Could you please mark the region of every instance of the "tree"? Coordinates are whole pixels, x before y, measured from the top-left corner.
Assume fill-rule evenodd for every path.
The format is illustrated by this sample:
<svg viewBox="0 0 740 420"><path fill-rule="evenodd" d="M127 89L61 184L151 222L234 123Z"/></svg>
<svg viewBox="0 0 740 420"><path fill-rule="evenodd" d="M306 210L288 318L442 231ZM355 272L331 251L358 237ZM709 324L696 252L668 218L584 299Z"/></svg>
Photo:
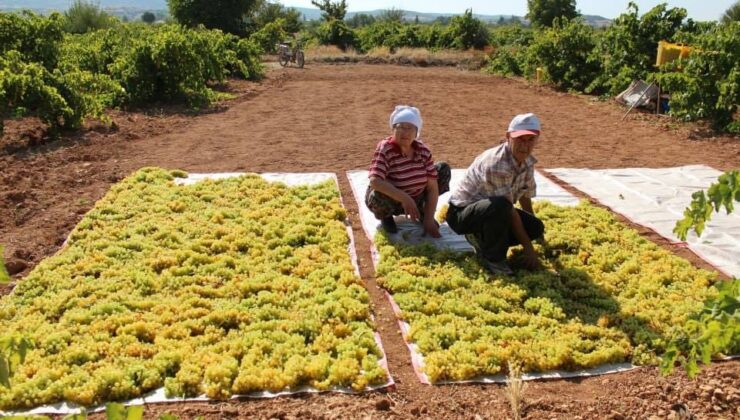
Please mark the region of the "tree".
<svg viewBox="0 0 740 420"><path fill-rule="evenodd" d="M243 36L246 32L246 25L244 17L249 15L259 5L259 0L167 0L171 15L180 23L186 26L193 27L201 24L210 29L219 29L225 32Z"/></svg>
<svg viewBox="0 0 740 420"><path fill-rule="evenodd" d="M65 26L65 31L72 33L83 33L94 30L107 28L113 26L115 19L99 8L99 4L83 0L75 0L67 11L63 12L66 19Z"/></svg>
<svg viewBox="0 0 740 420"><path fill-rule="evenodd" d="M315 0L311 0L311 3L322 11L322 19L326 21L337 20L344 20L347 11L347 7L346 0L342 0L338 2L332 2L329 0L323 0L319 2Z"/></svg>
<svg viewBox="0 0 740 420"><path fill-rule="evenodd" d="M535 27L552 27L555 18L563 18L570 20L580 15L576 9L576 0L527 0L528 8L528 12L526 16Z"/></svg>
<svg viewBox="0 0 740 420"><path fill-rule="evenodd" d="M331 19L321 23L316 32L316 37L321 45L335 45L344 51L351 47L354 48L357 43L357 37L353 30L343 21L338 19Z"/></svg>
<svg viewBox="0 0 740 420"><path fill-rule="evenodd" d="M357 28L372 25L376 20L374 16L369 14L361 13L357 13L347 20L348 25L353 28Z"/></svg>
<svg viewBox="0 0 740 420"><path fill-rule="evenodd" d="M449 47L460 49L470 49L468 48L483 49L488 43L489 33L484 23L480 20L473 17L472 9L467 9L463 15L452 17L450 23L446 29L444 35L444 42Z"/></svg>
<svg viewBox="0 0 740 420"><path fill-rule="evenodd" d="M392 22L402 22L404 18L405 13L403 10L392 7L392 8L384 10L380 13L379 20L383 21Z"/></svg>
<svg viewBox="0 0 740 420"><path fill-rule="evenodd" d="M737 1L725 11L720 20L722 23L727 24L731 22L736 22L740 21L740 0Z"/></svg>
<svg viewBox="0 0 740 420"><path fill-rule="evenodd" d="M302 28L301 14L296 8L287 8L280 3L264 2L257 9L253 18L253 22L255 30L259 30L268 24L276 21L283 18L283 29L288 33L294 33L299 32Z"/></svg>
<svg viewBox="0 0 740 420"><path fill-rule="evenodd" d="M141 16L141 20L146 23L151 24L155 22L156 21L156 17L153 12L146 11L148 12L144 12Z"/></svg>

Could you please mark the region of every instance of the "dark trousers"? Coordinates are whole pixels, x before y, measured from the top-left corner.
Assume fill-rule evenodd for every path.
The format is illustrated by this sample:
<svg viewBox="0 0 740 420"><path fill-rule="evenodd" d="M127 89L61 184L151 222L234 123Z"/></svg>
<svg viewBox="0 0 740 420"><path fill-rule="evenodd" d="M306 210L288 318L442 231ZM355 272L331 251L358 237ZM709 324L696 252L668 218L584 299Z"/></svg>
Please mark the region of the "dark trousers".
<svg viewBox="0 0 740 420"><path fill-rule="evenodd" d="M391 216L403 214L404 210L401 203L384 194L376 191L368 187L365 197L365 203L378 220ZM443 194L449 190L449 185L451 177L451 167L445 162L439 162L435 164L438 175L437 180L439 195ZM415 201L421 218L423 219L425 203L426 203L426 193L422 193Z"/></svg>
<svg viewBox="0 0 740 420"><path fill-rule="evenodd" d="M479 245L484 258L497 262L505 259L509 247L520 244L514 234L511 221L511 210L513 206L505 197L490 197L489 199L481 200L464 207L458 207L450 204L446 218L448 224L452 230L459 234L473 234ZM525 230L531 240L540 238L544 233L544 224L532 214L517 208Z"/></svg>

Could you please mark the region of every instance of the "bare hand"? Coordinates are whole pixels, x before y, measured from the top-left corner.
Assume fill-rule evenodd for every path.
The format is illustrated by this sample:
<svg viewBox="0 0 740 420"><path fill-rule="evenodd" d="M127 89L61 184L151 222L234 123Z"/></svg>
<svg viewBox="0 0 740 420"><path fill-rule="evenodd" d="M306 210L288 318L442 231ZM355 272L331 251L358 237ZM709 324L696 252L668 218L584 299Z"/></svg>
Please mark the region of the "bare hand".
<svg viewBox="0 0 740 420"><path fill-rule="evenodd" d="M523 264L526 269L533 271L542 269L542 264L540 263L538 255L534 248L524 250L523 260Z"/></svg>
<svg viewBox="0 0 740 420"><path fill-rule="evenodd" d="M441 236L439 229L439 224L432 218L425 219L423 224L424 228L425 235L428 234L434 238L440 238Z"/></svg>
<svg viewBox="0 0 740 420"><path fill-rule="evenodd" d="M401 201L405 214L409 216L413 221L419 221L419 212L415 202L409 195L405 195L404 199Z"/></svg>

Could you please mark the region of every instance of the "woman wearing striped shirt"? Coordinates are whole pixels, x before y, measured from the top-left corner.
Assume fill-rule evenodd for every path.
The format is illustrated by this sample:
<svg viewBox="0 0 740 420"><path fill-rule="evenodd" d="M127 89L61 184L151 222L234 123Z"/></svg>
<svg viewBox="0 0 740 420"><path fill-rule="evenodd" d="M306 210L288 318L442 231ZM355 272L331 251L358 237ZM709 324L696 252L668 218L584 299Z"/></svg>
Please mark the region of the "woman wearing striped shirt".
<svg viewBox="0 0 740 420"><path fill-rule="evenodd" d="M439 195L449 191L450 166L443 162L435 163L428 147L418 139L422 124L419 109L409 106L397 106L391 115L389 121L393 134L378 143L374 154L369 173L370 181L365 200L368 207L381 222L383 229L389 233L397 233L397 228L393 215L407 214L413 221L420 221L423 225L425 233L435 238L440 238L439 226L433 218Z"/></svg>

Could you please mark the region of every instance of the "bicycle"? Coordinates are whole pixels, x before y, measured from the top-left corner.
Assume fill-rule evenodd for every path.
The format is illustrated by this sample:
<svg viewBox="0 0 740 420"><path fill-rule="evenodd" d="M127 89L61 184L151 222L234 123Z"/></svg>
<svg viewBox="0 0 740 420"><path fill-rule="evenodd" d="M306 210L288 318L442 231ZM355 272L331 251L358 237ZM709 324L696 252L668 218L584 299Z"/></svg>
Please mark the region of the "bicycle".
<svg viewBox="0 0 740 420"><path fill-rule="evenodd" d="M279 44L278 49L278 61L282 67L286 67L290 63L294 63L300 68L304 68L305 58L304 51L300 48L300 44L296 44L296 48L291 48L288 42L284 42Z"/></svg>

